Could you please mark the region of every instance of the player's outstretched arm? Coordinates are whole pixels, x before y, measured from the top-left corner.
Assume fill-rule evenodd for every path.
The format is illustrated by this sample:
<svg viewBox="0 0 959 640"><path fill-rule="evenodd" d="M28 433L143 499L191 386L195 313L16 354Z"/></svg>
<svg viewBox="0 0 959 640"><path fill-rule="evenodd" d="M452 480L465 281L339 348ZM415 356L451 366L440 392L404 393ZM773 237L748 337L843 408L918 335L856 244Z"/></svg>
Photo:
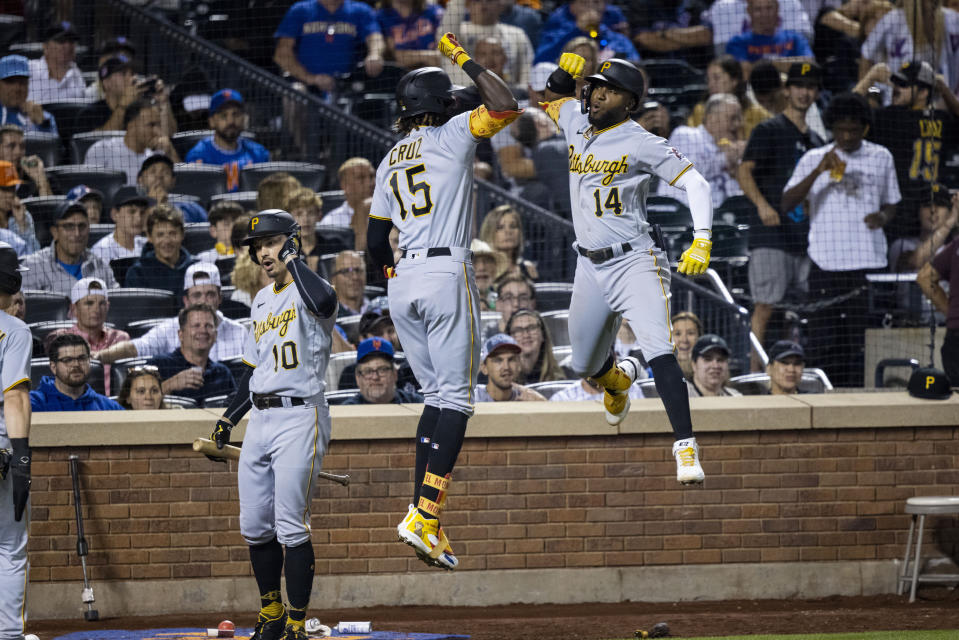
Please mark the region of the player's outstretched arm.
<svg viewBox="0 0 959 640"><path fill-rule="evenodd" d="M453 63L461 67L466 74L473 80L478 89L483 102L491 112L518 112L518 104L509 87L500 77L472 60L465 50L457 41L454 34L447 32L439 41L438 48L441 53L450 58Z"/></svg>
<svg viewBox="0 0 959 640"><path fill-rule="evenodd" d="M335 291L329 283L308 267L299 256L300 246L297 237L292 235L287 238L277 257L284 262L304 303L309 311L320 318L329 318L336 314L338 301Z"/></svg>
<svg viewBox="0 0 959 640"><path fill-rule="evenodd" d="M547 81L545 96L547 103L558 99L575 97L576 79L581 78L585 63L585 58L574 53L563 53L560 58L558 68L553 71Z"/></svg>

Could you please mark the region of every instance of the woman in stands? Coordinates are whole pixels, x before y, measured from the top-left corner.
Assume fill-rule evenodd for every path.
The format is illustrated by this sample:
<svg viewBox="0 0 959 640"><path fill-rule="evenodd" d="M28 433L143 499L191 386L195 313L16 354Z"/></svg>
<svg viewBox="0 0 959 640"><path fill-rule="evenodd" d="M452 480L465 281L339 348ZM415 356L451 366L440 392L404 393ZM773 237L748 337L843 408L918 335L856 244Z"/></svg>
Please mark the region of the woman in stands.
<svg viewBox="0 0 959 640"><path fill-rule="evenodd" d="M520 356L521 365L525 378L525 384L567 379L564 372L557 362L553 353L553 345L551 336L540 314L532 310L517 310L510 318L506 326L506 332L515 339L522 349Z"/></svg>
<svg viewBox="0 0 959 640"><path fill-rule="evenodd" d="M144 410L167 409L161 387L158 368L146 365L133 368L128 374L121 387L118 398L119 404L129 410Z"/></svg>
<svg viewBox="0 0 959 640"><path fill-rule="evenodd" d="M671 318L673 339L676 349L676 356L684 375L687 380L692 380L693 374L691 357L692 349L696 342L703 333L702 323L696 314L690 311L684 311L676 314Z"/></svg>
<svg viewBox="0 0 959 640"><path fill-rule="evenodd" d="M523 225L519 213L510 205L500 205L489 212L484 219L480 231L480 238L495 250L505 255L505 271L496 274L497 280L506 273L516 273L533 280L539 279L535 263L523 258L522 253L524 245Z"/></svg>
<svg viewBox="0 0 959 640"><path fill-rule="evenodd" d="M746 93L747 86L742 66L739 61L729 55L723 55L714 59L707 67L707 92L700 103L696 105L687 122L688 127L696 127L703 124L706 100L712 95L723 93L733 94L739 100L743 114L744 135L740 138L744 140L749 138L753 128L759 123L771 117L770 113L749 97Z"/></svg>

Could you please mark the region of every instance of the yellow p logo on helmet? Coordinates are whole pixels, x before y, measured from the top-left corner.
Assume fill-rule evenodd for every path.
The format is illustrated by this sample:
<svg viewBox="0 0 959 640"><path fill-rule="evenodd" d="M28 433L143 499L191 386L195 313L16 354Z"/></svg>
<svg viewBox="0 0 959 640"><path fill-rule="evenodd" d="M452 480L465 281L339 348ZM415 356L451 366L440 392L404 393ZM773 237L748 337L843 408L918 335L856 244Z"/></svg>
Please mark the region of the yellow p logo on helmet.
<svg viewBox="0 0 959 640"><path fill-rule="evenodd" d="M251 220L250 227L250 231L253 232L259 220L258 217L253 217Z"/></svg>
<svg viewBox="0 0 959 640"><path fill-rule="evenodd" d="M804 76L811 71L811 65L807 63L804 63L801 68L800 76Z"/></svg>
<svg viewBox="0 0 959 640"><path fill-rule="evenodd" d="M935 383L936 378L933 376L927 376L925 380L925 388L928 389Z"/></svg>
<svg viewBox="0 0 959 640"><path fill-rule="evenodd" d="M611 65L610 61L605 61L600 68L599 72L601 73L608 69Z"/></svg>

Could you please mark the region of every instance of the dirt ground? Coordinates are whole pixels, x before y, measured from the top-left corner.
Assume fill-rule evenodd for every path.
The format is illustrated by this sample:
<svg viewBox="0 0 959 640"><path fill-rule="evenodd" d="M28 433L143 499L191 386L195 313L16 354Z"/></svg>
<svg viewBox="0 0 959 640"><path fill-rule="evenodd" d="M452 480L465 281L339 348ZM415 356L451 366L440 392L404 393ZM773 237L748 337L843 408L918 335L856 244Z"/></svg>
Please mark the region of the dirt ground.
<svg viewBox="0 0 959 640"><path fill-rule="evenodd" d="M837 597L819 600L755 600L678 603L646 603L510 606L483 608L388 607L347 610L311 610L310 614L330 626L341 620L371 620L374 629L410 632L444 632L470 635L473 640L545 640L562 639L603 640L613 638L631 638L636 629L648 629L658 622L667 621L674 637L720 636L738 634L840 632L880 630L959 629L959 590L936 587L923 589L915 603L909 605L907 596ZM224 618L232 619L240 627L252 626L254 616L246 613L120 618L88 623L81 620L31 621L27 630L45 640L51 640L60 634L93 629L145 629L165 627L213 627Z"/></svg>

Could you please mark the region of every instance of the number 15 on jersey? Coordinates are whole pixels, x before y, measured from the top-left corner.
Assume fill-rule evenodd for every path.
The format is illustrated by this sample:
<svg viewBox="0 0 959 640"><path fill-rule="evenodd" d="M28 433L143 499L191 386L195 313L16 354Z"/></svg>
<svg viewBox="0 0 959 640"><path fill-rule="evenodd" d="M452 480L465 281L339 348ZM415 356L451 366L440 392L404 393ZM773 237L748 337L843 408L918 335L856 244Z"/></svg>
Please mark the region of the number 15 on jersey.
<svg viewBox="0 0 959 640"><path fill-rule="evenodd" d="M403 170L394 170L390 175L389 184L400 210L400 220L405 220L409 212L415 217L428 215L432 212L433 204L431 193L431 187L425 176L426 169L425 164L421 163Z"/></svg>

